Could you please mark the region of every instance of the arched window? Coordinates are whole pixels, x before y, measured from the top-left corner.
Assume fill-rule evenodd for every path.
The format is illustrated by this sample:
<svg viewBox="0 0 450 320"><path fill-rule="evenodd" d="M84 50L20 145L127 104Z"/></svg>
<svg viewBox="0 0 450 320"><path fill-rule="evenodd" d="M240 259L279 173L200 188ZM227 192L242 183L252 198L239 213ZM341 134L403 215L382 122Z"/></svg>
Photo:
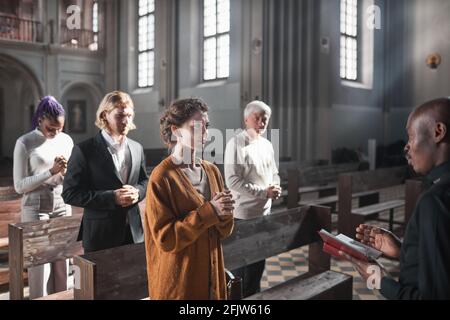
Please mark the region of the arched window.
<svg viewBox="0 0 450 320"><path fill-rule="evenodd" d="M138 87L143 88L152 87L154 84L154 67L155 55L154 51L155 35L155 0L139 0L138 17L138 66L137 64L138 72Z"/></svg>
<svg viewBox="0 0 450 320"><path fill-rule="evenodd" d="M230 54L230 0L203 0L203 80L205 81L228 78L229 74L230 64L229 60Z"/></svg>
<svg viewBox="0 0 450 320"><path fill-rule="evenodd" d="M358 56L359 49L358 40L359 35L358 30L359 17L358 16L358 4L357 0L341 0L340 11L340 35L341 33L340 42L340 77L345 80L357 81L359 79Z"/></svg>
<svg viewBox="0 0 450 320"><path fill-rule="evenodd" d="M88 48L92 51L96 51L98 50L99 32L99 12L98 1L94 1L93 3L92 12L92 23L93 39L93 43L89 45L91 46Z"/></svg>

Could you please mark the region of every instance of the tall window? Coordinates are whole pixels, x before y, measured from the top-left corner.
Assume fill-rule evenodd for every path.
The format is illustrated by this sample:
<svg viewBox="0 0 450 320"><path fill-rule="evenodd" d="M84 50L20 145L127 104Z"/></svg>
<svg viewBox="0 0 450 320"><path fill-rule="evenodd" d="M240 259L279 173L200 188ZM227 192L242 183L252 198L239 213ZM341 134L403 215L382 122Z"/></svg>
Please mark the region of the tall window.
<svg viewBox="0 0 450 320"><path fill-rule="evenodd" d="M341 36L340 41L340 77L343 79L357 81L358 77L358 7L357 0L341 0L340 17L340 32Z"/></svg>
<svg viewBox="0 0 450 320"><path fill-rule="evenodd" d="M226 78L229 76L230 40L230 0L204 0L203 3L203 80L213 80Z"/></svg>
<svg viewBox="0 0 450 320"><path fill-rule="evenodd" d="M89 49L92 51L97 51L98 49L98 43L99 25L99 21L98 12L99 14L98 5L98 1L94 1L92 9L92 23L93 39L93 43L90 44Z"/></svg>
<svg viewBox="0 0 450 320"><path fill-rule="evenodd" d="M145 88L153 86L154 82L154 50L155 28L155 9L154 0L139 0L138 23L138 87Z"/></svg>

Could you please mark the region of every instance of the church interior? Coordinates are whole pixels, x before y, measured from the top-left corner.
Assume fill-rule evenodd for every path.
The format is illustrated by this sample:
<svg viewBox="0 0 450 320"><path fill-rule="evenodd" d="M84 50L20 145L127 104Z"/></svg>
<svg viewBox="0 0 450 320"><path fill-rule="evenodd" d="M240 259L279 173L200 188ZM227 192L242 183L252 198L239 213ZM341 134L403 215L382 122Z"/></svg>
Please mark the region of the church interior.
<svg viewBox="0 0 450 320"><path fill-rule="evenodd" d="M283 191L281 198L272 202L273 226L280 226L280 231L262 232L246 242L237 236L224 244L225 266L243 264L245 248L240 257L228 251L239 247L231 241L243 241L241 246L267 255L259 299L284 299L277 288L314 269L316 262L326 268L332 281L340 281L332 272L347 276L344 284L331 296L317 294L316 298L366 300L386 300L377 290L371 290L350 262L326 255L308 239L298 239L290 226L308 224L310 220L297 220L294 214L309 217L316 208L324 229L354 237L353 224L367 222L388 229L401 239L419 194L418 178L408 165L403 151L408 140L406 126L409 114L418 106L429 100L450 96L450 0L30 0L0 0L0 300L28 299L27 268L48 257L43 248L33 250L32 232L12 226L20 222L21 195L15 193L13 179L13 157L16 140L32 129L32 118L41 98L50 95L56 98L65 109L66 119L63 131L77 144L96 135L99 131L95 124L97 109L106 93L117 90L128 93L134 104L136 130L130 132L129 137L143 145L148 175L169 154L160 137L160 117L173 100L184 98L200 98L207 103L211 131L219 135L209 161L216 163L222 174L225 145L229 139L229 131L244 128L243 113L247 104L255 100L264 101L272 110L268 127L274 146ZM146 282L135 290L128 281L123 292L109 298L100 288L90 295L75 293L75 298L96 299L131 298L146 289ZM73 207L73 218L61 234L67 235L63 251L68 254L68 243L75 240L68 230L78 229L83 209ZM379 260L394 278L399 276L399 261L383 258ZM297 297L301 299L318 289L310 283ZM72 291L74 286L74 272L67 280ZM267 229L270 219L254 226ZM139 205L143 214L146 205L144 200ZM78 263L74 253L70 264ZM144 255L132 261L142 262Z"/></svg>

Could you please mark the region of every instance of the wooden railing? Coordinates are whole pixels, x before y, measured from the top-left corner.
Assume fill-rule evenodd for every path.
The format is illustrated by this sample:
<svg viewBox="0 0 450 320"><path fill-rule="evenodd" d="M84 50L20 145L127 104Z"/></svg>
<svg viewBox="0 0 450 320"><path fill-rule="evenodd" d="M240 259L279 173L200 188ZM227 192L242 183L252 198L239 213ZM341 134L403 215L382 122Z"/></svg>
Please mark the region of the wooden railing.
<svg viewBox="0 0 450 320"><path fill-rule="evenodd" d="M43 27L41 23L36 21L23 19L18 18L5 15L0 15L0 39L6 39L15 40L29 42L43 42Z"/></svg>
<svg viewBox="0 0 450 320"><path fill-rule="evenodd" d="M39 22L31 20L23 19L11 16L0 14L0 39L14 40L19 41L28 42L43 43L44 31L43 25ZM97 51L103 49L103 41L100 33L85 29L79 29L69 30L66 25L61 25L60 30L60 45L64 47L87 49L93 51ZM50 28L50 33L51 39L53 39L53 28ZM50 40L52 44L54 40Z"/></svg>
<svg viewBox="0 0 450 320"><path fill-rule="evenodd" d="M88 49L92 51L97 51L102 49L102 42L99 33L91 30L83 29L76 29L70 30L65 26L61 26L60 33L60 42L61 46L65 47L76 48Z"/></svg>

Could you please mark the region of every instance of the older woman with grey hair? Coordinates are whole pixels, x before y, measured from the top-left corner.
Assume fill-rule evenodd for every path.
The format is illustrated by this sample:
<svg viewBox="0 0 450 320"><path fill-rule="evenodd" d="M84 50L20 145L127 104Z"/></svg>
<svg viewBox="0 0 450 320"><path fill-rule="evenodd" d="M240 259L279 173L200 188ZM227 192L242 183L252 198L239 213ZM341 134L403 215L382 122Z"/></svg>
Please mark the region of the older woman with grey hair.
<svg viewBox="0 0 450 320"><path fill-rule="evenodd" d="M231 191L236 203L234 215L236 219L249 219L270 214L272 200L278 199L281 194L280 181L272 143L263 137L268 125L271 114L270 106L261 101L252 101L245 107L244 114L245 130L233 137L227 144L225 152L225 178L227 186ZM232 271L236 276L240 276L243 280L243 293L245 297L260 291L260 282L265 266L265 259L242 268Z"/></svg>

